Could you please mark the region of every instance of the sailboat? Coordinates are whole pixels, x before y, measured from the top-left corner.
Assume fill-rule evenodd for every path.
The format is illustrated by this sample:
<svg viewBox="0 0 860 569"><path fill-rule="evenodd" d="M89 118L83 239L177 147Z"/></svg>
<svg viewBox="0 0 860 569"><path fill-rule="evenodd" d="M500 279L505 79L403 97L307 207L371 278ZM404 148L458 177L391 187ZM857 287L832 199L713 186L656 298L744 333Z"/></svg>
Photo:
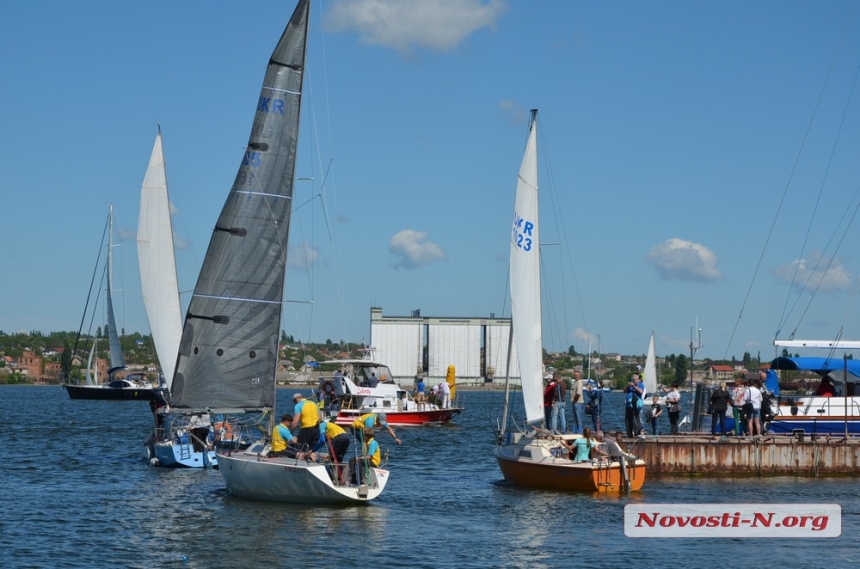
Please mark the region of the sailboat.
<svg viewBox="0 0 860 569"><path fill-rule="evenodd" d="M105 306L107 321L106 327L109 345L109 358L110 364L107 383L98 383L97 376L94 382L89 375L90 360L89 361L85 384L81 385L68 382L63 385L71 399L120 400L159 400L162 395L158 386L147 381L144 374L129 374L123 378L115 377L116 373L126 369L125 361L116 327L113 305L113 205L110 203L107 224L107 252L105 269L106 277ZM94 346L90 354L89 360L93 359Z"/></svg>
<svg viewBox="0 0 860 569"><path fill-rule="evenodd" d="M170 467L197 467L214 466L216 461L214 448L210 448L208 433L203 440L195 440L190 417L183 413L172 413L169 399L182 332L182 315L180 306L178 283L162 135L159 128L141 188L137 240L139 269L144 305L167 394L166 404L153 405L155 430L146 444L150 465Z"/></svg>
<svg viewBox="0 0 860 569"><path fill-rule="evenodd" d="M543 419L542 382L543 372L541 322L537 150L537 110L531 112L528 140L519 173L510 249L510 280L512 325L511 332L519 361L526 426L517 432L507 431L510 388L506 381L505 412L498 432L494 455L506 481L513 485L533 488L601 492L617 492L641 489L645 478L645 462L622 451L613 440L602 443L609 457L580 462L569 459L567 449L561 442L577 439L582 435L551 435L537 426Z"/></svg>
<svg viewBox="0 0 860 569"><path fill-rule="evenodd" d="M171 393L171 407L185 413L221 413L226 416L261 415L268 417L268 434L272 433L276 386L275 381L296 158L310 6L308 0L300 0L269 60L248 143L235 180L216 224L186 316ZM334 466L292 458L269 456L270 445L265 437L247 448L220 450L216 460L230 494L250 499L281 502L327 504L368 502L380 495L388 481L388 471L372 467L361 485L342 483Z"/></svg>
<svg viewBox="0 0 860 569"><path fill-rule="evenodd" d="M659 396L658 387L655 346L655 336L652 330L642 379L645 387L645 391L642 396L644 401L644 407L649 408L654 395L658 395L658 402L661 406L665 406L665 396Z"/></svg>
<svg viewBox="0 0 860 569"><path fill-rule="evenodd" d="M860 349L860 341L841 340L774 340L775 347L792 348L814 348L828 351L829 357L814 356L800 357L780 356L771 361L764 387L779 403L771 407L776 416L767 425L767 432L774 433L795 434L799 432L817 434L850 436L860 434L860 361L834 355L835 350ZM801 372L819 377L820 382L815 392L811 395L791 397L781 397L777 370Z"/></svg>

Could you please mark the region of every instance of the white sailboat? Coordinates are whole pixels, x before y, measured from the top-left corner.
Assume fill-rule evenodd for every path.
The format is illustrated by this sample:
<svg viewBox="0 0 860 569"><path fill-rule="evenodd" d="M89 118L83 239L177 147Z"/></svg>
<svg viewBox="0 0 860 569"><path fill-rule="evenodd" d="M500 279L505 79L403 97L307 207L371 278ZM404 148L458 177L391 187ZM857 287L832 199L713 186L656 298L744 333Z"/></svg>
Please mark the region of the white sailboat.
<svg viewBox="0 0 860 569"><path fill-rule="evenodd" d="M155 429L153 435L146 443L151 465L170 467L204 467L217 465L214 447L209 440L208 434L201 440L195 440L190 417L183 413L171 413L169 395L182 333L182 322L167 179L162 136L159 128L141 188L137 243L141 289L146 313L168 396L166 406L155 406Z"/></svg>
<svg viewBox="0 0 860 569"><path fill-rule="evenodd" d="M519 172L510 250L510 279L513 343L519 360L526 422L525 429L517 432L507 432L510 387L506 384L505 410L494 454L505 480L514 485L534 488L610 492L640 489L645 479L645 462L623 453L615 442L603 443L611 458L596 459L583 462L571 460L561 440L575 440L582 435L552 436L536 426L544 419L542 393L542 343L538 203L537 140L537 110L532 110L528 140Z"/></svg>
<svg viewBox="0 0 860 569"><path fill-rule="evenodd" d="M109 345L109 365L107 383L99 384L97 378L93 381L87 372L84 385L65 383L64 386L71 399L124 400L153 400L161 397L160 391L141 374L130 374L123 378L115 377L116 373L126 368L115 320L113 304L113 205L110 203L107 224L107 252L105 270L106 279L105 298L105 308L107 320L106 327ZM89 356L91 360L94 355L94 345Z"/></svg>
<svg viewBox="0 0 860 569"><path fill-rule="evenodd" d="M185 320L171 396L172 408L191 414L207 412L238 416L262 413L269 417L268 433L272 433L276 386L275 381L296 158L310 6L309 0L300 0L269 60L248 143L239 171L214 229ZM269 457L269 443L264 439L244 450L235 449L218 451L218 465L229 493L249 499L313 504L364 503L380 495L388 481L388 471L372 467L361 485L343 484L330 465L283 457Z"/></svg>
<svg viewBox="0 0 860 569"><path fill-rule="evenodd" d="M658 382L656 362L655 343L655 336L652 330L642 378L645 386L645 391L643 394L644 408L650 408L654 395L658 395L658 404L665 407L665 397L658 394Z"/></svg>

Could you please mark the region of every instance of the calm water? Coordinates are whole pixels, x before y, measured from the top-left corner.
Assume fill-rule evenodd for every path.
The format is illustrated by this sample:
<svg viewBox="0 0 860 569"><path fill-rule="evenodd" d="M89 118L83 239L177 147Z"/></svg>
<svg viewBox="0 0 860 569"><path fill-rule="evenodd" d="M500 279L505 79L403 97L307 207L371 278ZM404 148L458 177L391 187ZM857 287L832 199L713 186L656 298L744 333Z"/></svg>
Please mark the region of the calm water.
<svg viewBox="0 0 860 569"><path fill-rule="evenodd" d="M394 566L399 567L702 567L714 565L712 558L725 560L717 565L768 567L818 567L859 562L860 501L856 479L648 480L644 491L632 496L613 497L524 490L505 486L492 455L491 420L500 414L501 393L465 392L467 410L452 427L397 429L404 445L398 446L383 432L378 439L390 453L391 480L382 498L365 507L317 508L251 502L229 496L217 470L173 470L149 467L143 445L151 423L147 404L134 402L71 401L61 388L0 386L0 421L6 453L0 463L2 482L0 526L0 567L156 567L168 564L190 567L284 567L296 565L342 567ZM631 502L659 503L756 502L839 503L843 506L842 537L832 539L750 540L634 539L623 536L623 506ZM279 412L286 410L292 390L279 391ZM611 397L620 416L617 393ZM603 419L614 423L612 410ZM184 555L188 561L171 561Z"/></svg>

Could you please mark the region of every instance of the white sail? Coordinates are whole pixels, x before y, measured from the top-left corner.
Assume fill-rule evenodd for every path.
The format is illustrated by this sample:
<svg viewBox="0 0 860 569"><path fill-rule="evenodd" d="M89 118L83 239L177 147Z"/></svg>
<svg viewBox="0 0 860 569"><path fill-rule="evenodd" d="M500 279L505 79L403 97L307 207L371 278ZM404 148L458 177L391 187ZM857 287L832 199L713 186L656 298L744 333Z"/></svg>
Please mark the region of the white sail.
<svg viewBox="0 0 860 569"><path fill-rule="evenodd" d="M647 394L654 395L657 391L657 373L656 366L655 343L655 338L652 330L643 376L645 391L642 395L643 400Z"/></svg>
<svg viewBox="0 0 860 569"><path fill-rule="evenodd" d="M168 191L161 135L160 131L157 136L141 190L141 195L137 239L139 267L143 300L156 350L168 390L171 386L182 332L182 316L180 304Z"/></svg>
<svg viewBox="0 0 860 569"><path fill-rule="evenodd" d="M536 111L532 110L529 135L518 177L516 200L511 239L510 260L510 284L513 334L518 358L527 422L536 423L544 419L542 393L542 339L539 243L537 157L537 142Z"/></svg>
<svg viewBox="0 0 860 569"><path fill-rule="evenodd" d="M111 203L109 207L108 255L107 253L107 276L106 299L107 320L110 360L110 367L111 373L115 370L122 369L126 367L116 326L113 307L113 289L112 285L113 281L112 271L113 265L113 207Z"/></svg>
<svg viewBox="0 0 860 569"><path fill-rule="evenodd" d="M94 370L95 376L95 381L92 377L90 371L92 367L93 359L96 347L96 343L95 339L88 358L86 374L85 384L89 386L97 384L98 380L97 375L97 370L98 369Z"/></svg>

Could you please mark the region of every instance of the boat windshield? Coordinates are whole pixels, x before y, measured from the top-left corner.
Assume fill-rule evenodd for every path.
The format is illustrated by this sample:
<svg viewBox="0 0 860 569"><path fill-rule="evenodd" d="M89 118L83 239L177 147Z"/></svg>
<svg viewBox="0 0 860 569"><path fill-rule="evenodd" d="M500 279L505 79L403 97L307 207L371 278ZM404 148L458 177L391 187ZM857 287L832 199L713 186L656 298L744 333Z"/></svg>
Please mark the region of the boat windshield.
<svg viewBox="0 0 860 569"><path fill-rule="evenodd" d="M388 382L392 382L393 378L388 366L380 364L372 364L374 365L369 365L357 367L355 371L355 376L352 380L359 385L371 385L373 376L377 378L379 383Z"/></svg>

